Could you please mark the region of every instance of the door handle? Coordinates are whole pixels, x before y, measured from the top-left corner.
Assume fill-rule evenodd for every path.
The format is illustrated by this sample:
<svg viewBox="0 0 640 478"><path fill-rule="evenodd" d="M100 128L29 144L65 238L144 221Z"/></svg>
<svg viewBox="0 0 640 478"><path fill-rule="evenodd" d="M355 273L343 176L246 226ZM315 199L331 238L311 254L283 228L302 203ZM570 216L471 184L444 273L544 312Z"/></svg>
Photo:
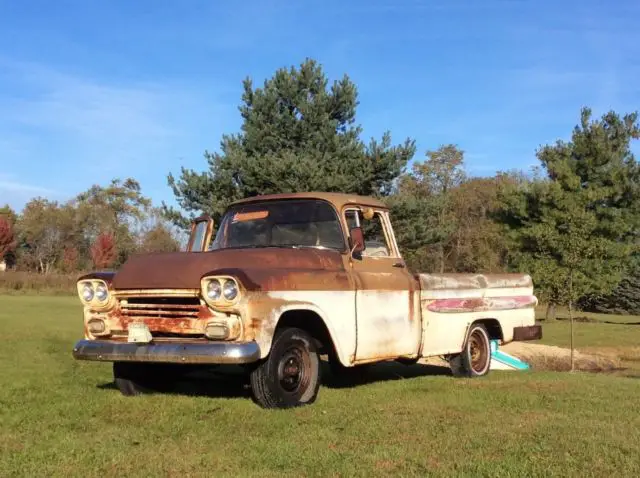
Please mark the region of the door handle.
<svg viewBox="0 0 640 478"><path fill-rule="evenodd" d="M400 268L405 268L405 264L402 262L397 262L393 264L393 267Z"/></svg>

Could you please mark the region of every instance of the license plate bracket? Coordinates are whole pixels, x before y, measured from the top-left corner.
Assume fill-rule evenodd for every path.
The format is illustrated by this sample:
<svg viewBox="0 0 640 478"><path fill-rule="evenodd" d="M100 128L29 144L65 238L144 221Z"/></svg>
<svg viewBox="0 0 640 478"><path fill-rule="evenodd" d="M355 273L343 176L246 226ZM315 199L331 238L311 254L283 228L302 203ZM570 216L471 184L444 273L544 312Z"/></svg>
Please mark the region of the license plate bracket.
<svg viewBox="0 0 640 478"><path fill-rule="evenodd" d="M148 327L145 323L139 322L134 322L129 324L128 329L128 336L127 340L131 343L150 343L153 337Z"/></svg>

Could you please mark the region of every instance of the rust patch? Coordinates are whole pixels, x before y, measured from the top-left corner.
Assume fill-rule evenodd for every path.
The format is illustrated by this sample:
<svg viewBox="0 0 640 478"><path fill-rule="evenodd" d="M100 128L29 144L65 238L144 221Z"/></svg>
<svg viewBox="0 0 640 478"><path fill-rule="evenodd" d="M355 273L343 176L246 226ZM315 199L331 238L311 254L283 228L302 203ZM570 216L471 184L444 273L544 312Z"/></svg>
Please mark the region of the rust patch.
<svg viewBox="0 0 640 478"><path fill-rule="evenodd" d="M238 222L249 221L268 218L269 212L267 209L262 211L244 212L239 212L235 213L233 217L232 222Z"/></svg>
<svg viewBox="0 0 640 478"><path fill-rule="evenodd" d="M259 340L263 337L272 337L282 308L287 304L292 303L281 299L270 298L266 293L260 292L252 292L246 297L245 328L245 340Z"/></svg>
<svg viewBox="0 0 640 478"><path fill-rule="evenodd" d="M110 289L112 284L114 277L116 273L115 271L102 271L100 272L93 272L79 276L77 280L78 282L84 280L93 280L91 279L101 280L105 282Z"/></svg>
<svg viewBox="0 0 640 478"><path fill-rule="evenodd" d="M369 206L386 210L387 206L381 201L371 197L340 193L320 192L303 192L299 193L285 193L256 196L235 201L230 206L274 200L297 199L317 199L326 201L331 203L336 209L340 210L347 205L358 205Z"/></svg>
<svg viewBox="0 0 640 478"><path fill-rule="evenodd" d="M452 298L446 299L424 300L427 310L434 312L445 313L476 312L510 310L520 309L533 307L537 304L537 300L535 296L517 296L511 297L506 297L464 298Z"/></svg>
<svg viewBox="0 0 640 478"><path fill-rule="evenodd" d="M210 319L214 317L214 315L211 310L207 306L203 305L202 304L199 308L198 312L197 317L200 320L206 320Z"/></svg>
<svg viewBox="0 0 640 478"><path fill-rule="evenodd" d="M348 282L340 253L336 251L315 249L226 249L202 253L153 253L130 258L123 266L113 280L113 285L117 290L130 289L199 289L201 278L208 275L236 274L246 290L276 290L273 288L297 286L297 290L326 290L348 288Z"/></svg>
<svg viewBox="0 0 640 478"><path fill-rule="evenodd" d="M171 304L168 309L168 305L140 304L130 304L124 301L122 306L119 301L114 308L109 311L98 314L90 309L85 310L85 337L88 337L87 322L92 318L101 318L105 323L108 330L115 336L121 336L127 332L130 324L134 322L144 322L152 333L178 334L195 335L193 334L203 335L206 324L217 316L205 305L189 305ZM220 316L224 318L225 314Z"/></svg>

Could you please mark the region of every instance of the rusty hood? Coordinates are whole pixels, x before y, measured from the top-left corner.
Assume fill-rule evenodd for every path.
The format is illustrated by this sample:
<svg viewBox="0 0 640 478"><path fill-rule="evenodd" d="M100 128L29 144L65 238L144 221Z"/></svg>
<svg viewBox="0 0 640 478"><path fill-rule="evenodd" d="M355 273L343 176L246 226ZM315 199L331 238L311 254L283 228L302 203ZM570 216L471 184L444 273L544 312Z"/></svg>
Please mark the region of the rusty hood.
<svg viewBox="0 0 640 478"><path fill-rule="evenodd" d="M228 249L197 253L191 252L155 253L133 256L122 266L113 279L113 286L116 290L135 289L200 289L200 281L203 276L211 274L226 274L238 277L247 289L269 289L276 282L286 281L287 276L291 274L298 275L302 273L306 276L312 276L314 272L338 272L344 269L340 253L332 250L280 248L264 248L262 249Z"/></svg>

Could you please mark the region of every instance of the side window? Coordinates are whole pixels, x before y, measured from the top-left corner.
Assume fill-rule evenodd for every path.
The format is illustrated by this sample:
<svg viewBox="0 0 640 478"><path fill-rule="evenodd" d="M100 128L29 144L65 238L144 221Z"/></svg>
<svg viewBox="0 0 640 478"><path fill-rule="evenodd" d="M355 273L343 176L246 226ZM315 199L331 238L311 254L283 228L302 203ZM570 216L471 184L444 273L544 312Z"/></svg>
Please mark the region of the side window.
<svg viewBox="0 0 640 478"><path fill-rule="evenodd" d="M345 213L345 219L349 230L355 227L362 227L365 241L365 249L361 255L371 257L388 257L392 254L384 232L384 228L383 217L379 212L375 212L373 217L369 220L365 219L361 210L347 210Z"/></svg>
<svg viewBox="0 0 640 478"><path fill-rule="evenodd" d="M191 252L203 252L203 244L205 237L207 229L207 225L208 225L206 221L201 221L197 223L196 222L192 237L193 240L191 246Z"/></svg>

